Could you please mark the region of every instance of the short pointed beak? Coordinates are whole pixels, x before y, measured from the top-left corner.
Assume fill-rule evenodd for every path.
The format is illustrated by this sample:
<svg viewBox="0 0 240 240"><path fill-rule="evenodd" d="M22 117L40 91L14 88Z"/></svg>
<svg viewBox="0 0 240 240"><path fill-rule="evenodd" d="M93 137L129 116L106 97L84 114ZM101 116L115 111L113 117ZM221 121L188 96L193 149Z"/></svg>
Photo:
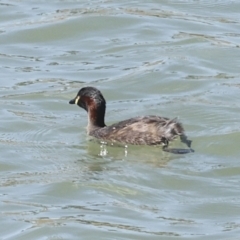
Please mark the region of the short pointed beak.
<svg viewBox="0 0 240 240"><path fill-rule="evenodd" d="M69 104L75 104L75 98L71 100L70 99Z"/></svg>
<svg viewBox="0 0 240 240"><path fill-rule="evenodd" d="M75 98L69 101L69 104L78 104L78 102L80 98L80 96L76 96Z"/></svg>

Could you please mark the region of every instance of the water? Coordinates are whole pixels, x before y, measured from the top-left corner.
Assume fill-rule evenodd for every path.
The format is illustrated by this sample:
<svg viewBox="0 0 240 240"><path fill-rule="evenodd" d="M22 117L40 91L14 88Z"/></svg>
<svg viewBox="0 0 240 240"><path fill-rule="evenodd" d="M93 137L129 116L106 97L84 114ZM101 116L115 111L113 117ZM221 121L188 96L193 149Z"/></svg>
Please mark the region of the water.
<svg viewBox="0 0 240 240"><path fill-rule="evenodd" d="M239 107L240 103L239 84L239 22L239 1L169 1L96 1L5 1L0 4L0 98L1 102L0 137L0 189L0 239L147 239L238 239L240 233L239 164ZM175 155L162 152L160 148L128 146L128 148L103 146L88 139L85 132L87 121L86 113L80 108L68 104L80 88L89 85L99 88L107 100L107 113L106 120L108 124L139 115L156 114L172 118L179 117L193 143L195 153L186 155ZM181 143L175 142L174 147Z"/></svg>

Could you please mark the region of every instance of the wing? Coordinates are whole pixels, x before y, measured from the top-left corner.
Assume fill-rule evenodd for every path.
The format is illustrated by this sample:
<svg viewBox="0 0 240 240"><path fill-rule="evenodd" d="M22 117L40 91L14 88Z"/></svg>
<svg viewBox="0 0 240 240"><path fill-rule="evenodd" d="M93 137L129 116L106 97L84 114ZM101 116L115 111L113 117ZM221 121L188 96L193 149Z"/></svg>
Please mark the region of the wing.
<svg viewBox="0 0 240 240"><path fill-rule="evenodd" d="M173 139L177 135L181 135L184 131L180 123L177 122L176 119L171 120L167 118L156 116L145 116L141 117L132 118L97 130L97 135L95 132L94 135L96 137L108 141L139 145L155 145L160 144L167 140L168 141Z"/></svg>

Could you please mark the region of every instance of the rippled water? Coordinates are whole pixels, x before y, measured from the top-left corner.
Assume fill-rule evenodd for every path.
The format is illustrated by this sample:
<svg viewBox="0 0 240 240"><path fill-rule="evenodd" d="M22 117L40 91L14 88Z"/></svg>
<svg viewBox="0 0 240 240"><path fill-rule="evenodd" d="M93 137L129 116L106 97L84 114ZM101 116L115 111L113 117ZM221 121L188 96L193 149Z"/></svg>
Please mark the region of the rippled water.
<svg viewBox="0 0 240 240"><path fill-rule="evenodd" d="M0 190L0 239L195 239L238 239L240 234L239 162L240 74L239 15L240 3L236 1L211 0L153 1L57 1L1 1L0 6L0 98L1 102L0 137ZM88 139L85 132L87 121L86 113L82 109L68 104L80 88L87 85L95 86L102 91L108 103L106 120L108 124L138 115L157 114L172 118L179 117L193 143L195 153L186 155L164 154L161 149L153 147L105 147ZM175 141L174 146L181 145Z"/></svg>

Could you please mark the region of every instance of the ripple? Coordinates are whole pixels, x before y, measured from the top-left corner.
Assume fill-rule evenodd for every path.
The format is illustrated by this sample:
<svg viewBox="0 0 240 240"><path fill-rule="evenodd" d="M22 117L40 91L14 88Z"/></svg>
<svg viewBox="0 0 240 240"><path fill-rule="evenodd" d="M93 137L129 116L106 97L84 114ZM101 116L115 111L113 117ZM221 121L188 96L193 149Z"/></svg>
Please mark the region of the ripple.
<svg viewBox="0 0 240 240"><path fill-rule="evenodd" d="M1 212L3 216L1 235L3 239L46 239L46 228L49 239L79 239L79 228L86 239L101 238L136 239L155 238L202 238L206 236L211 239L222 238L238 239L239 171L239 90L239 42L239 3L235 1L228 2L223 0L203 1L186 0L178 1L154 1L123 2L94 0L88 2L80 1L76 3L67 1L47 2L34 2L30 5L21 1L11 4L1 3L2 12L0 16L0 43L3 47L0 51L1 80L0 93L1 107L0 162ZM124 147L110 146L104 147L87 139L84 127L87 123L86 112L76 107L70 107L68 102L82 86L92 85L102 90L108 104L107 119L109 123L139 115L155 114L180 119L193 143L195 154L181 156L165 153L159 148L128 146L127 151ZM175 146L182 144L177 140L171 144Z"/></svg>

